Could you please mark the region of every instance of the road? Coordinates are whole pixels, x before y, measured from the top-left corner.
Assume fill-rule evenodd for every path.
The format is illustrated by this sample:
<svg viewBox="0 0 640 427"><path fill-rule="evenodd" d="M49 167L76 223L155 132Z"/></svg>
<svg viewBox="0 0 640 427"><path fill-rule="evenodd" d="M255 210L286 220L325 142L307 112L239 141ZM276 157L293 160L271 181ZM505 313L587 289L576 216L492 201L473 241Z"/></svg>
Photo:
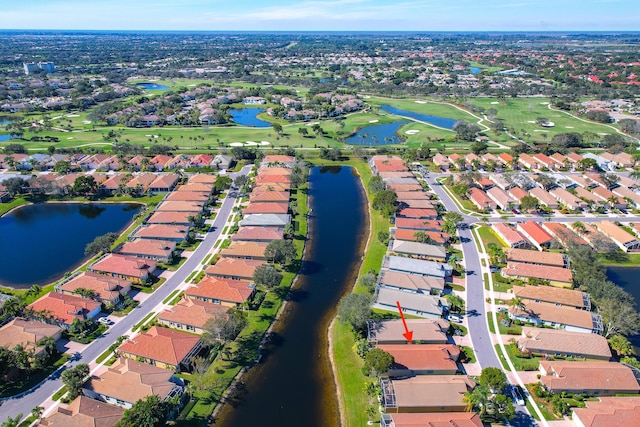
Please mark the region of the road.
<svg viewBox="0 0 640 427"><path fill-rule="evenodd" d="M238 196L235 192L229 192L215 218L211 230L193 253L175 273L160 287L143 302L114 325L104 334L93 342L82 351L80 360L69 362L62 368L69 368L81 363L90 363L110 347L121 336L126 334L131 335L130 329L138 323L170 294L181 285L188 275L195 270L200 269L202 261L210 251L219 237L232 211L233 206ZM36 389L20 398L10 399L0 402L0 423L10 416L14 417L19 414L28 415L34 407L41 406L47 408L46 402L62 385L59 375L62 370L58 370ZM251 169L252 165L247 165L240 172L229 175L232 179L239 175L247 175Z"/></svg>

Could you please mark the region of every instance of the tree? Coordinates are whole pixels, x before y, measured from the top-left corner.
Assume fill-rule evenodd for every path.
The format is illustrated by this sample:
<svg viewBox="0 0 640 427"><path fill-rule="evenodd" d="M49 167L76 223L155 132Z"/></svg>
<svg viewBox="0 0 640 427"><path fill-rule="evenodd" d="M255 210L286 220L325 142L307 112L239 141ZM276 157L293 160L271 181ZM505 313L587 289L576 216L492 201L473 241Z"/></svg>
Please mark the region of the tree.
<svg viewBox="0 0 640 427"><path fill-rule="evenodd" d="M34 419L38 420L41 418L44 411L44 408L40 406L35 406L31 411L31 415Z"/></svg>
<svg viewBox="0 0 640 427"><path fill-rule="evenodd" d="M73 193L80 195L88 195L97 193L98 186L93 176L91 175L81 175L75 179L73 186Z"/></svg>
<svg viewBox="0 0 640 427"><path fill-rule="evenodd" d="M218 176L214 184L214 189L216 193L220 193L230 188L233 182L231 178L227 176Z"/></svg>
<svg viewBox="0 0 640 427"><path fill-rule="evenodd" d="M22 193L24 189L28 188L28 183L21 178L17 177L13 177L3 181L2 183L6 191L13 197L17 195Z"/></svg>
<svg viewBox="0 0 640 427"><path fill-rule="evenodd" d="M515 416L515 409L511 400L505 395L499 392L492 400L493 405L494 409L494 416L499 419L508 420L512 420Z"/></svg>
<svg viewBox="0 0 640 427"><path fill-rule="evenodd" d="M377 282L377 278L375 272L376 271L371 270L360 277L359 284L365 288L370 292L372 293L374 290Z"/></svg>
<svg viewBox="0 0 640 427"><path fill-rule="evenodd" d="M465 302L464 299L459 296L452 293L447 295L446 296L446 300L447 299L451 308L451 311L455 312L459 312L464 311L465 306Z"/></svg>
<svg viewBox="0 0 640 427"><path fill-rule="evenodd" d="M265 257L275 263L283 265L287 264L297 257L297 251L293 241L286 239L281 240L274 240L268 244L265 250Z"/></svg>
<svg viewBox="0 0 640 427"><path fill-rule="evenodd" d="M395 192L391 190L384 190L375 194L373 201L372 206L375 210L381 211L385 216L391 216L395 212L396 208L397 196Z"/></svg>
<svg viewBox="0 0 640 427"><path fill-rule="evenodd" d="M298 128L298 133L304 138L306 138L309 134L308 129L305 127L302 127Z"/></svg>
<svg viewBox="0 0 640 427"><path fill-rule="evenodd" d="M586 233L586 229L585 224L579 221L577 221L573 223L572 222L571 226L576 232L579 235L583 235Z"/></svg>
<svg viewBox="0 0 640 427"><path fill-rule="evenodd" d="M389 371L390 367L394 364L394 359L392 355L385 351L381 349L377 348L373 348L366 354L365 359L364 371L368 373L370 372L377 376L381 375Z"/></svg>
<svg viewBox="0 0 640 427"><path fill-rule="evenodd" d="M14 417L13 418L9 416L0 426L1 427L18 427L23 416L23 415L24 414L20 413Z"/></svg>
<svg viewBox="0 0 640 427"><path fill-rule="evenodd" d="M479 378L478 377L478 382L483 386L487 387L491 392L497 393L501 391L506 387L507 383L507 378L504 372L499 368L493 367L489 367L483 369Z"/></svg>
<svg viewBox="0 0 640 427"><path fill-rule="evenodd" d="M85 255L92 255L97 254L103 252L105 253L110 251L112 245L114 244L118 237L117 233L110 232L104 235L97 237L85 247Z"/></svg>
<svg viewBox="0 0 640 427"><path fill-rule="evenodd" d="M463 401L470 404L473 409L479 413L480 417L483 417L486 413L489 400L490 393L487 387L482 386L478 385L471 391L466 392L464 396Z"/></svg>
<svg viewBox="0 0 640 427"><path fill-rule="evenodd" d="M248 323L246 316L242 311L235 309L236 310L231 310L227 313L217 313L207 320L203 327L204 332L202 335L203 342L212 347L216 342L227 342L236 338L236 337Z"/></svg>
<svg viewBox="0 0 640 427"><path fill-rule="evenodd" d="M81 363L72 368L70 368L62 372L61 376L61 380L66 387L68 391L68 397L72 400L76 398L79 394L86 377L88 376L89 372L89 368L87 364Z"/></svg>
<svg viewBox="0 0 640 427"><path fill-rule="evenodd" d="M609 189L617 185L620 180L620 176L613 174L609 174L601 173L599 176L600 178L607 187Z"/></svg>
<svg viewBox="0 0 640 427"><path fill-rule="evenodd" d="M283 278L282 274L278 272L278 270L272 266L268 265L259 265L254 271L253 278L254 282L258 285L262 285L268 288L272 288L278 286Z"/></svg>
<svg viewBox="0 0 640 427"><path fill-rule="evenodd" d="M369 191L374 194L375 194L381 191L385 190L385 184L381 176L377 175L374 175L370 180L368 186Z"/></svg>
<svg viewBox="0 0 640 427"><path fill-rule="evenodd" d="M135 402L132 407L126 410L122 418L115 425L115 427L157 427L164 426L166 421L168 409L167 404L161 401L158 395L153 394Z"/></svg>
<svg viewBox="0 0 640 427"><path fill-rule="evenodd" d="M450 212L445 213L444 218L445 220L452 221L456 226L460 223L463 222L463 217L457 212L450 211Z"/></svg>
<svg viewBox="0 0 640 427"><path fill-rule="evenodd" d="M69 172L70 171L70 167L69 162L65 161L58 161L54 166L54 171L59 174L65 174Z"/></svg>
<svg viewBox="0 0 640 427"><path fill-rule="evenodd" d="M569 133L562 133L554 135L552 139L552 144L556 146L567 148L576 147L583 147L583 139L581 134L574 132Z"/></svg>
<svg viewBox="0 0 640 427"><path fill-rule="evenodd" d="M602 298L597 301L598 308L604 324L604 336L608 338L614 335L623 335L627 336L637 334L640 329L640 315L635 309L634 304L618 300L614 298Z"/></svg>
<svg viewBox="0 0 640 427"><path fill-rule="evenodd" d="M43 338L37 343L39 347L40 346L44 347L44 350L48 359L50 359L58 352L56 342L52 337L48 336Z"/></svg>
<svg viewBox="0 0 640 427"><path fill-rule="evenodd" d="M552 176L545 174L540 174L535 180L547 191L556 186L556 180Z"/></svg>
<svg viewBox="0 0 640 427"><path fill-rule="evenodd" d="M614 350L618 357L623 356L628 356L634 354L633 346L628 339L621 335L613 335L607 340L612 350Z"/></svg>
<svg viewBox="0 0 640 427"><path fill-rule="evenodd" d="M471 124L463 120L458 120L454 125L452 129L456 134L459 139L466 141L470 141L474 140L477 134L481 130L479 126L475 124Z"/></svg>
<svg viewBox="0 0 640 427"><path fill-rule="evenodd" d="M341 299L337 311L338 315L341 320L350 324L354 331L364 336L367 328L367 321L370 319L371 313L370 305L372 301L372 296L365 294L357 294L351 293Z"/></svg>
<svg viewBox="0 0 640 427"><path fill-rule="evenodd" d="M534 210L538 210L539 206L539 202L538 199L532 196L527 195L527 196L522 197L521 201L520 202L520 209L525 212L529 212Z"/></svg>
<svg viewBox="0 0 640 427"><path fill-rule="evenodd" d="M283 130L283 126L278 123L272 123L272 127L274 131L275 131L277 135L281 135Z"/></svg>
<svg viewBox="0 0 640 427"><path fill-rule="evenodd" d="M414 237L416 241L416 242L423 243L432 244L434 241L431 237L423 231L419 231L414 234Z"/></svg>
<svg viewBox="0 0 640 427"><path fill-rule="evenodd" d="M477 141L470 145L470 148L471 152L477 155L483 154L487 152L488 148L488 146L487 142L483 141Z"/></svg>

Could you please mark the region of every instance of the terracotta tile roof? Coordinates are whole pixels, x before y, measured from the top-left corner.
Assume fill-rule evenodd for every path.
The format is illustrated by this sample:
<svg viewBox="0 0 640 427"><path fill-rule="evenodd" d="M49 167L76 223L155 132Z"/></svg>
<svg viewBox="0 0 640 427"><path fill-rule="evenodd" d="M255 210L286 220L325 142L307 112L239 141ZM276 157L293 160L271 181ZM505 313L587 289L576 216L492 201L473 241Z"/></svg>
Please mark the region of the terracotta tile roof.
<svg viewBox="0 0 640 427"><path fill-rule="evenodd" d="M428 276L424 276L383 269L380 273L379 284L411 290L416 292L421 291L425 293L430 293L432 289L442 291L444 290L444 279Z"/></svg>
<svg viewBox="0 0 640 427"><path fill-rule="evenodd" d="M614 223L610 221L606 220L596 224L594 224L598 229L600 231L612 239L623 244L633 243L634 241L638 241L636 237Z"/></svg>
<svg viewBox="0 0 640 427"><path fill-rule="evenodd" d="M571 162L576 163L584 159L581 155L575 152L572 152L567 154L566 158L570 160Z"/></svg>
<svg viewBox="0 0 640 427"><path fill-rule="evenodd" d="M159 166L164 167L164 165L172 159L170 156L164 155L158 155L154 157L148 162L151 164Z"/></svg>
<svg viewBox="0 0 640 427"><path fill-rule="evenodd" d="M548 252L543 252L535 250L518 249L514 248L505 249L505 253L509 261L541 265L546 265L560 267L565 267L568 263L565 255L560 253Z"/></svg>
<svg viewBox="0 0 640 427"><path fill-rule="evenodd" d="M109 190L113 189L117 189L121 184L126 185L132 178L131 174L126 174L122 173L120 174L116 174L106 180L102 183L102 187Z"/></svg>
<svg viewBox="0 0 640 427"><path fill-rule="evenodd" d="M197 202L171 201L166 201L157 206L156 212L165 211L190 212L200 213L203 209L203 203Z"/></svg>
<svg viewBox="0 0 640 427"><path fill-rule="evenodd" d="M251 280L254 272L256 268L264 263L263 261L239 259L240 258L221 258L215 265L209 266L206 270L206 274L213 276L232 278L235 280L244 279Z"/></svg>
<svg viewBox="0 0 640 427"><path fill-rule="evenodd" d="M165 211L160 212L155 212L147 221L148 224L152 224L156 223L161 224L188 224L191 222L187 219L194 214L191 212L185 212Z"/></svg>
<svg viewBox="0 0 640 427"><path fill-rule="evenodd" d="M503 275L507 276L525 278L535 278L570 284L572 284L572 271L569 269L559 267L545 266L542 269L540 265L516 262L508 262L507 267L502 269Z"/></svg>
<svg viewBox="0 0 640 427"><path fill-rule="evenodd" d="M273 227L254 227L240 227L238 233L230 237L232 241L239 241L243 240L248 241L266 241L279 240L283 238L284 234L283 230Z"/></svg>
<svg viewBox="0 0 640 427"><path fill-rule="evenodd" d="M288 168L276 167L269 167L267 168L260 168L258 171L258 176L273 175L281 175L288 176L292 174L292 169Z"/></svg>
<svg viewBox="0 0 640 427"><path fill-rule="evenodd" d="M290 192L270 191L264 191L262 192L252 192L250 196L250 201L253 202L288 202L290 197Z"/></svg>
<svg viewBox="0 0 640 427"><path fill-rule="evenodd" d="M434 209L435 205L431 200L426 199L422 200L416 199L409 199L405 200L401 200L400 203L403 205L407 205L405 206L411 208L428 209Z"/></svg>
<svg viewBox="0 0 640 427"><path fill-rule="evenodd" d="M640 387L630 368L621 364L613 362L581 362L547 361L540 361L540 366L547 374L542 376L540 380L545 386L554 392L579 390L584 391L608 391L632 393L639 393Z"/></svg>
<svg viewBox="0 0 640 427"><path fill-rule="evenodd" d="M496 232L509 246L520 245L523 241L529 244L528 239L521 233L514 228L504 223L496 223L492 225Z"/></svg>
<svg viewBox="0 0 640 427"><path fill-rule="evenodd" d="M483 191L474 187L469 190L469 197L472 202L483 209L487 208L491 209L495 209L496 205L494 201L489 198L487 194Z"/></svg>
<svg viewBox="0 0 640 427"><path fill-rule="evenodd" d="M498 155L498 159L500 159L505 164L510 162L514 159L513 158L510 154L506 153L502 153Z"/></svg>
<svg viewBox="0 0 640 427"><path fill-rule="evenodd" d="M185 358L200 342L200 338L194 335L157 326L153 326L146 332L135 336L131 339L127 340L119 347L118 351L162 362L173 365L179 365Z"/></svg>
<svg viewBox="0 0 640 427"><path fill-rule="evenodd" d="M130 255L147 257L170 258L173 251L175 251L176 246L176 242L172 241L168 241L151 239L143 239L139 238L132 241L127 241L119 248L117 252Z"/></svg>
<svg viewBox="0 0 640 427"><path fill-rule="evenodd" d="M255 186L252 191L252 194L258 194L264 192L270 192L274 191L281 192L290 192L290 184L264 183L266 184L259 184Z"/></svg>
<svg viewBox="0 0 640 427"><path fill-rule="evenodd" d="M8 349L12 349L21 344L25 350L37 349L40 341L46 337L53 337L58 336L61 332L61 328L55 325L47 324L39 321L20 318L15 318L12 320L0 327L0 346Z"/></svg>
<svg viewBox="0 0 640 427"><path fill-rule="evenodd" d="M61 405L49 416L40 420L36 425L38 427L112 427L119 421L124 413L124 409L120 407L112 405L83 396L79 396L70 404L64 409Z"/></svg>
<svg viewBox="0 0 640 427"><path fill-rule="evenodd" d="M562 188L556 188L549 191L549 193L558 199L562 203L566 205L572 209L577 209L585 205L583 201L572 194L566 190Z"/></svg>
<svg viewBox="0 0 640 427"><path fill-rule="evenodd" d="M415 176L411 172L407 171L403 171L399 172L392 171L390 172L381 172L378 174L383 180L385 179L400 178L414 178L415 180Z"/></svg>
<svg viewBox="0 0 640 427"><path fill-rule="evenodd" d="M383 417L387 423L383 427L482 427L483 424L478 414L470 412L448 412L444 413L396 413L384 414Z"/></svg>
<svg viewBox="0 0 640 427"><path fill-rule="evenodd" d="M393 229L393 238L397 240L416 241L415 234L421 230L403 229ZM424 231L425 235L431 238L435 244L444 244L451 237L446 233L430 231Z"/></svg>
<svg viewBox="0 0 640 427"><path fill-rule="evenodd" d="M581 291L577 290L557 288L549 286L513 286L513 295L524 300L530 300L574 307L582 309L590 309L590 301L587 295Z"/></svg>
<svg viewBox="0 0 640 427"><path fill-rule="evenodd" d="M475 382L467 376L461 375L422 375L404 379L396 379L392 380L392 384L395 394L398 408L415 408L466 407L466 403L463 402L464 394L475 386Z"/></svg>
<svg viewBox="0 0 640 427"><path fill-rule="evenodd" d="M437 231L441 231L442 227L442 222L437 220L427 220L423 219L399 217L395 219L395 224L397 228L405 229L424 230Z"/></svg>
<svg viewBox="0 0 640 427"><path fill-rule="evenodd" d="M184 225L162 224L149 224L138 229L132 237L140 238L159 239L186 239L190 227Z"/></svg>
<svg viewBox="0 0 640 427"><path fill-rule="evenodd" d="M216 179L216 175L202 174L196 174L189 177L188 182L191 183L198 183L211 184L215 183Z"/></svg>
<svg viewBox="0 0 640 427"><path fill-rule="evenodd" d="M513 187L506 192L513 198L518 201L521 201L523 197L528 196L528 193L524 190L519 187Z"/></svg>
<svg viewBox="0 0 640 427"><path fill-rule="evenodd" d="M291 156L283 155L266 155L262 160L263 163L290 163L295 161L295 157Z"/></svg>
<svg viewBox="0 0 640 427"><path fill-rule="evenodd" d="M543 189L538 187L536 187L529 190L529 194L534 197L538 199L541 203L553 209L558 208L558 202L555 197L553 197L550 193Z"/></svg>
<svg viewBox="0 0 640 427"><path fill-rule="evenodd" d="M289 185L291 180L290 176L282 175L260 175L256 177L256 182L258 185L267 184L278 184Z"/></svg>
<svg viewBox="0 0 640 427"><path fill-rule="evenodd" d="M177 304L166 309L158 315L158 321L172 322L192 326L196 328L203 328L206 322L216 315L220 315L226 313L229 309L229 307L218 304L188 298L182 300Z"/></svg>
<svg viewBox="0 0 640 427"><path fill-rule="evenodd" d="M288 203L275 203L273 202L267 203L251 202L244 210L244 214L259 213L264 213L285 214L289 211L289 207Z"/></svg>
<svg viewBox="0 0 640 427"><path fill-rule="evenodd" d="M184 201L191 202L189 201L205 203L209 198L211 196L210 193L205 192L185 191L173 191L163 200L168 201Z"/></svg>
<svg viewBox="0 0 640 427"><path fill-rule="evenodd" d="M83 388L93 391L98 394L111 397L131 404L150 395L157 395L162 402L177 385L169 380L173 377L173 372L168 370L126 358L118 358L115 363L99 376L93 376L84 384Z"/></svg>
<svg viewBox="0 0 640 427"><path fill-rule="evenodd" d="M131 180L127 184L128 187L134 187L138 184L142 185L145 190L150 187L150 186L157 178L155 174L149 173L144 173L136 176Z"/></svg>
<svg viewBox="0 0 640 427"><path fill-rule="evenodd" d="M75 290L80 288L89 290L94 292L101 300L112 301L118 298L122 294L127 292L130 288L130 283L126 280L86 271L81 273L67 282L59 286L60 290L64 292L74 293Z"/></svg>
<svg viewBox="0 0 640 427"><path fill-rule="evenodd" d="M265 250L269 243L265 242L233 241L229 247L221 251L221 256L224 257L254 258L265 258Z"/></svg>
<svg viewBox="0 0 640 427"><path fill-rule="evenodd" d="M577 196L587 200L587 201L592 202L600 203L602 200L602 198L596 196L595 192L593 193L585 188L581 187L577 187L575 190ZM596 187L599 188L603 190L605 189L601 187Z"/></svg>
<svg viewBox="0 0 640 427"><path fill-rule="evenodd" d="M571 243L582 245L588 245L588 243L575 232L563 224L551 222L542 222L542 227L564 245L567 246Z"/></svg>
<svg viewBox="0 0 640 427"><path fill-rule="evenodd" d="M420 342L432 344L444 344L448 342L447 333L450 326L449 322L443 319L406 319L407 328L413 332L413 342L418 343ZM368 325L368 337L370 341L383 344L406 344L407 342L402 335L405 331L403 323L399 318L394 320L370 321Z"/></svg>
<svg viewBox="0 0 640 427"><path fill-rule="evenodd" d="M185 295L192 298L203 298L241 304L250 297L254 290L249 281L224 279L216 277L209 277L205 276L198 284L190 287L185 291Z"/></svg>
<svg viewBox="0 0 640 427"><path fill-rule="evenodd" d="M400 160L390 159L392 160L387 159L378 161L374 160L373 159L373 163L377 172L388 171L407 171L408 168L400 158Z"/></svg>
<svg viewBox="0 0 640 427"><path fill-rule="evenodd" d="M117 254L108 254L107 256L99 260L88 268L91 271L111 273L117 274L129 277L134 277L142 279L147 277L148 273L155 270L156 262L152 260Z"/></svg>
<svg viewBox="0 0 640 427"><path fill-rule="evenodd" d="M386 189L392 190L396 192L408 192L412 191L417 192L422 192L423 188L418 184L388 184Z"/></svg>
<svg viewBox="0 0 640 427"><path fill-rule="evenodd" d="M436 375L440 371L444 371L457 370L456 362L461 351L453 344L411 345L391 344L393 345L377 345L376 347L390 353L394 358L394 364L391 369L418 370L433 370Z"/></svg>
<svg viewBox="0 0 640 427"><path fill-rule="evenodd" d="M605 339L602 335L543 328L522 327L522 337L518 339L518 344L521 349L527 349L537 354L569 354L578 355L586 357L595 357L609 360L612 356L606 337Z"/></svg>
<svg viewBox="0 0 640 427"><path fill-rule="evenodd" d="M190 182L180 186L175 189L175 191L191 191L212 193L214 188L214 184L204 183L198 183Z"/></svg>
<svg viewBox="0 0 640 427"><path fill-rule="evenodd" d="M397 216L401 217L418 218L436 218L438 215L437 211L433 209L424 209L408 208L404 208L398 212Z"/></svg>
<svg viewBox="0 0 640 427"><path fill-rule="evenodd" d="M636 427L640 425L640 397L601 397L598 402L590 401L585 402L587 408L573 408L573 418L576 419L576 425L579 421L583 427L609 427L613 426L620 427Z"/></svg>
<svg viewBox="0 0 640 427"><path fill-rule="evenodd" d="M56 320L70 325L75 319L85 319L88 314L101 306L99 302L71 295L54 292L50 292L26 307L38 312L48 312Z"/></svg>
<svg viewBox="0 0 640 427"><path fill-rule="evenodd" d="M527 222L517 224L521 231L522 231L535 242L539 245L543 245L552 241L553 237L543 229L539 223L532 221L525 221Z"/></svg>

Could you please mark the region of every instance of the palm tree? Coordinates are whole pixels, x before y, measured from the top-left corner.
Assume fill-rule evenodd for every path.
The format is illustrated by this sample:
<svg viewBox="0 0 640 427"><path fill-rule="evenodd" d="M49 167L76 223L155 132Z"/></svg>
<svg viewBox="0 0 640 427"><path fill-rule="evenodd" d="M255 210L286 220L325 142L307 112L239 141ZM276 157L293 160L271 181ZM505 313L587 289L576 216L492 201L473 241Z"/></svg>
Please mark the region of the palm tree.
<svg viewBox="0 0 640 427"><path fill-rule="evenodd" d="M516 309L523 310L523 312L526 308L526 305L522 299L518 297L515 297L508 301L508 305L515 308Z"/></svg>
<svg viewBox="0 0 640 427"><path fill-rule="evenodd" d="M583 235L586 233L586 229L585 225L581 222L579 221L577 221L572 224L572 228L580 235L582 236Z"/></svg>
<svg viewBox="0 0 640 427"><path fill-rule="evenodd" d="M44 408L40 406L36 406L36 407L32 409L31 414L32 418L38 420L41 418L44 411Z"/></svg>
<svg viewBox="0 0 640 427"><path fill-rule="evenodd" d="M38 345L44 347L44 350L47 355L47 358L51 358L57 351L56 341L51 337L45 337L38 342Z"/></svg>
<svg viewBox="0 0 640 427"><path fill-rule="evenodd" d="M469 404L471 408L478 410L480 417L486 414L487 409L487 405L489 401L489 391L485 386L478 385L471 392L466 392L463 398L463 401Z"/></svg>
<svg viewBox="0 0 640 427"><path fill-rule="evenodd" d="M629 174L629 178L630 177L636 180L636 181L640 181L640 170L635 170Z"/></svg>
<svg viewBox="0 0 640 427"><path fill-rule="evenodd" d="M618 203L618 197L614 195L611 195L611 196L607 198L607 201L612 208L616 208L615 207Z"/></svg>
<svg viewBox="0 0 640 427"><path fill-rule="evenodd" d="M39 285L35 284L33 284L26 293L27 296L35 296L39 295L41 291L41 287Z"/></svg>

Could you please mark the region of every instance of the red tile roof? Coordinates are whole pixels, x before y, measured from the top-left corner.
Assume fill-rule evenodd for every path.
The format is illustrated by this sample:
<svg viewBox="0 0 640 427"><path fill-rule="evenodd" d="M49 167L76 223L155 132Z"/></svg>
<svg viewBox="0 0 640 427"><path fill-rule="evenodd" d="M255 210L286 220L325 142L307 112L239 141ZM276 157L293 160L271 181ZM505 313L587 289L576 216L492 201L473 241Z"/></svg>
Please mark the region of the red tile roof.
<svg viewBox="0 0 640 427"><path fill-rule="evenodd" d="M55 320L60 321L66 324L71 324L74 319L85 319L88 314L101 306L99 302L71 295L53 292L50 292L28 306L31 309L37 312L45 311L49 313Z"/></svg>
<svg viewBox="0 0 640 427"><path fill-rule="evenodd" d="M117 274L122 276L139 278L140 279L146 278L149 273L155 270L156 262L152 260L117 254L109 254L89 267L90 272L91 271L103 272Z"/></svg>
<svg viewBox="0 0 640 427"><path fill-rule="evenodd" d="M250 288L250 282L246 281L225 279L205 276L197 285L187 288L185 295L192 298L204 298L208 299L241 304L249 298L254 291L254 288Z"/></svg>
<svg viewBox="0 0 640 427"><path fill-rule="evenodd" d="M250 202L288 202L290 196L290 192L270 191L264 191L262 192L252 192L250 196Z"/></svg>
<svg viewBox="0 0 640 427"><path fill-rule="evenodd" d="M275 202L266 203L252 202L242 211L246 214L255 213L263 213L286 214L289 209L288 203L273 203Z"/></svg>
<svg viewBox="0 0 640 427"><path fill-rule="evenodd" d="M272 227L240 227L238 233L232 236L231 235L231 240L236 241L236 240L243 241L267 241L278 240L282 239L284 235L283 230Z"/></svg>
<svg viewBox="0 0 640 427"><path fill-rule="evenodd" d="M147 332L138 335L126 341L119 347L118 352L127 353L173 365L179 365L200 341L200 337L185 333L156 326L152 326Z"/></svg>
<svg viewBox="0 0 640 427"><path fill-rule="evenodd" d="M206 274L213 276L233 278L235 280L244 279L251 280L254 272L256 268L264 263L263 261L249 260L234 258L221 258L216 264L211 266L206 269Z"/></svg>

